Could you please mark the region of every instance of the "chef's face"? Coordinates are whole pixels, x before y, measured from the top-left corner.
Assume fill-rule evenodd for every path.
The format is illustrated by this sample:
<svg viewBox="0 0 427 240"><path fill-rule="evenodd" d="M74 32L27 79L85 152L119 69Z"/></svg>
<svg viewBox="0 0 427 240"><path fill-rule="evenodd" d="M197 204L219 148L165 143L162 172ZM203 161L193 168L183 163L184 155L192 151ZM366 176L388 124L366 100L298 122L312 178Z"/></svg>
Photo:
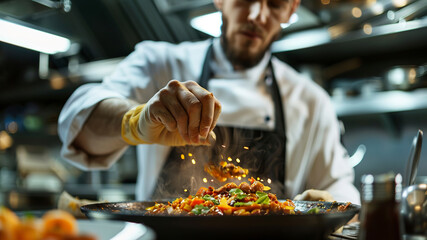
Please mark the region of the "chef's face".
<svg viewBox="0 0 427 240"><path fill-rule="evenodd" d="M247 68L256 65L263 57L265 53L269 48L272 43L279 36L281 29L281 23L285 23L289 21L290 16L294 13L299 4L300 0L215 0L215 5L222 13L223 22L222 29L222 42L226 55L232 63L235 68Z"/></svg>

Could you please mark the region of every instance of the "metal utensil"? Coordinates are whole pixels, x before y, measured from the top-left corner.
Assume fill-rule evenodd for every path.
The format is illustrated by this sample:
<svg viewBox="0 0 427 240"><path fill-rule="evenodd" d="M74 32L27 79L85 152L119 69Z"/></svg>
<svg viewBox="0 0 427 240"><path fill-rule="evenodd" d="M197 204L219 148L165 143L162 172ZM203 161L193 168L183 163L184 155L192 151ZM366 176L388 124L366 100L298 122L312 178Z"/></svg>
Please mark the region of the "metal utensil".
<svg viewBox="0 0 427 240"><path fill-rule="evenodd" d="M420 157L421 150L422 144L422 139L423 133L419 128L417 135L413 140L409 158L407 162L405 173L405 180L404 184L407 186L410 186L414 184L417 173L418 164Z"/></svg>
<svg viewBox="0 0 427 240"><path fill-rule="evenodd" d="M419 235L424 236L427 232L427 184L418 184L416 185L412 185L404 189L402 196L402 205L401 212L403 219L405 231L406 235L411 236L415 236Z"/></svg>

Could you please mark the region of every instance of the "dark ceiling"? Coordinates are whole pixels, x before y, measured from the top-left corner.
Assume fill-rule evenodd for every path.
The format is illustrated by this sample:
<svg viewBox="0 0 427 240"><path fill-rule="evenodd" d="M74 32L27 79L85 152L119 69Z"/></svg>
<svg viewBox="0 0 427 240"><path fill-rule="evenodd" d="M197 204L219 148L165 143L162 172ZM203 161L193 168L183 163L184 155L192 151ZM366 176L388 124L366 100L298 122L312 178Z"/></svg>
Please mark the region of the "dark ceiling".
<svg viewBox="0 0 427 240"><path fill-rule="evenodd" d="M183 20L182 13L177 12L166 15L162 15L152 0L118 0L114 1L104 0L72 0L71 9L68 13L61 8L53 8L45 6L36 1L26 0L2 0L0 3L0 12L3 16L24 22L49 31L69 38L76 42L80 43L82 48L82 57L89 61L123 56L128 54L133 48L136 43L142 40L163 40L173 42L179 42L185 40L201 39L205 36L193 29ZM48 0L45 2L56 2Z"/></svg>
<svg viewBox="0 0 427 240"><path fill-rule="evenodd" d="M69 38L74 42L79 43L81 48L78 56L81 63L126 56L133 50L135 44L143 40L162 40L176 43L187 40L200 40L210 37L192 28L189 23L191 17L215 10L211 0L0 0L0 18L21 22ZM368 3L373 1L365 0L302 0L302 7L315 18L316 22L303 28L308 28L316 26L330 26L344 24L348 28L360 28L360 24L367 20L362 18L356 21L349 13L356 6L369 13L364 15L372 19L374 24L382 24L387 23L383 14L379 16L372 16ZM31 81L38 73L38 53L0 42L0 83L11 81ZM52 56L49 61L52 68L63 68L69 63L65 57ZM382 2L387 9L398 9L390 5L392 0L376 0ZM293 31L299 31L291 27L285 31L284 35ZM420 15L425 16L427 9L423 8ZM419 0L420 4L427 0ZM407 0L411 3L417 0ZM65 5L72 8L64 8Z"/></svg>
<svg viewBox="0 0 427 240"><path fill-rule="evenodd" d="M162 40L172 42L180 42L186 40L195 40L207 38L208 36L191 28L186 20L191 13L182 8L172 9L165 9L169 12L162 14L156 3L163 1L153 0L71 0L71 9L64 11L63 0L0 0L0 18L24 24L69 38L80 45L79 59L81 63L126 56L133 50L135 44L143 40ZM25 82L37 78L39 54L36 52L0 42L0 83L5 83L13 81L21 81ZM63 68L68 64L68 60L62 57L54 56L50 58L50 68ZM198 11L209 11L213 8L212 4L199 5L203 0L199 0Z"/></svg>

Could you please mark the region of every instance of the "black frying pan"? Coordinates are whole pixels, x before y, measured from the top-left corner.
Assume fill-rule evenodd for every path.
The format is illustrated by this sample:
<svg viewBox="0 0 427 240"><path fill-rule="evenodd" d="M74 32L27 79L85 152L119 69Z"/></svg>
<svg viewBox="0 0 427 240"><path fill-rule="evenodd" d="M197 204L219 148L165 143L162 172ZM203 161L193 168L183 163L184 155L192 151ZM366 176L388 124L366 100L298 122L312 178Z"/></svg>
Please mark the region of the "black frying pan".
<svg viewBox="0 0 427 240"><path fill-rule="evenodd" d="M141 223L153 229L157 235L157 239L215 239L219 240L226 239L233 239L237 240L244 239L324 239L330 234L350 220L355 214L359 212L360 206L352 204L344 211L340 212L336 209L340 205L345 205L345 203L327 202L293 201L299 214L293 215L242 216L145 216L145 208L154 205L154 202L129 202L103 203L86 205L81 207L81 211L86 214L89 218L96 219L106 219L127 221ZM306 212L314 207L318 207L321 211L316 214L309 214ZM327 208L331 211L326 212Z"/></svg>

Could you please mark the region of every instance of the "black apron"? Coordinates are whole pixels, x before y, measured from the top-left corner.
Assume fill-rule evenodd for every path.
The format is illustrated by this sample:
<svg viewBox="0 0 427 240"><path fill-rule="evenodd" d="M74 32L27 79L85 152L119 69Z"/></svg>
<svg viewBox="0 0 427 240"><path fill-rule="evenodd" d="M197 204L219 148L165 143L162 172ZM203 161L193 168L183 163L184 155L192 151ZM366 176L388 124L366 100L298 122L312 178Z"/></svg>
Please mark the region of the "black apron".
<svg viewBox="0 0 427 240"><path fill-rule="evenodd" d="M235 182L238 186L241 181L248 182L248 178L253 177L272 189L269 192L276 194L279 198L285 198L285 184L286 146L286 128L282 103L279 90L274 73L272 64L270 59L265 76L265 83L269 90L274 103L275 119L275 130L271 131L234 127L216 126L214 130L217 138L215 142L214 146L195 146L173 147L160 173L152 200L171 199L182 196L194 195L200 187L206 187L210 186L217 187L221 186L227 182ZM204 167L207 163L212 162L218 164L222 161L240 166L249 170L247 176L240 179L235 178L229 179L225 182L221 182L217 180L204 171ZM213 76L210 66L210 62L213 56L213 45L211 44L208 49L204 62L202 72L199 83L203 88L208 89L208 82ZM271 120L267 115L265 121Z"/></svg>

